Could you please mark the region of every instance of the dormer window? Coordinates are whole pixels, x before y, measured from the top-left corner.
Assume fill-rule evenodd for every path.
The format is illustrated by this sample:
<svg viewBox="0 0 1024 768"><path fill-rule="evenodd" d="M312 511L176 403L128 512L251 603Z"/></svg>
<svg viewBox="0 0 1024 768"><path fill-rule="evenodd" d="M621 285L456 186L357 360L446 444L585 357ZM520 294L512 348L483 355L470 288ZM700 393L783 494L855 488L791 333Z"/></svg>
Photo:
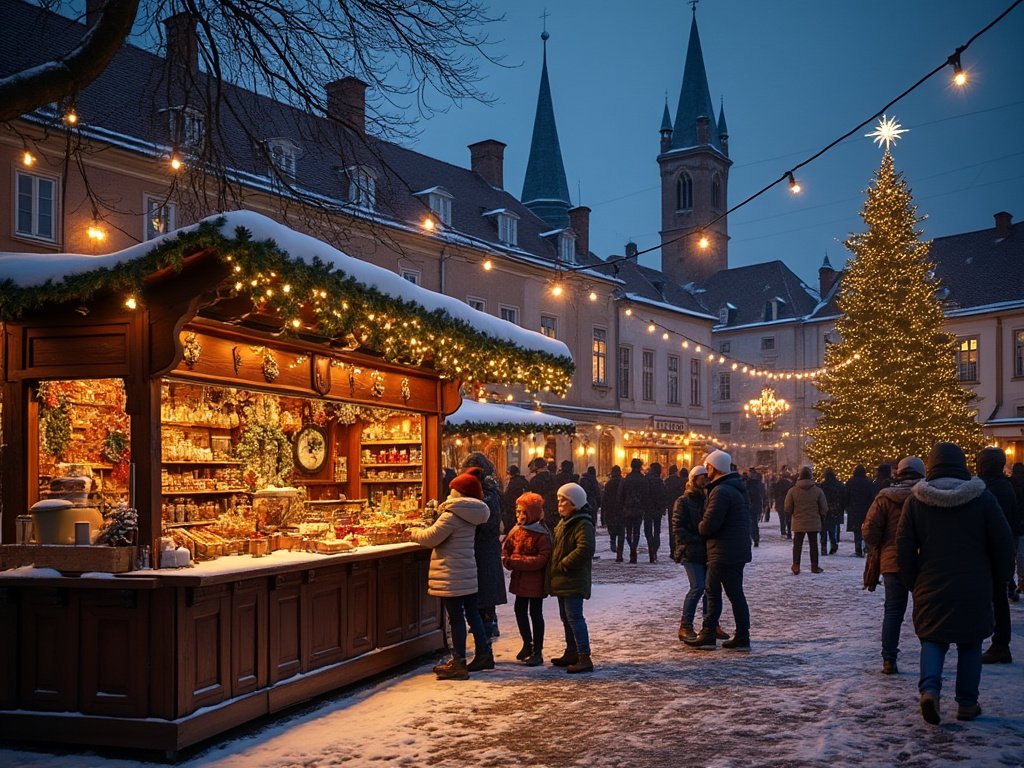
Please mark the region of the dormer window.
<svg viewBox="0 0 1024 768"><path fill-rule="evenodd" d="M436 186L414 193L415 197L426 198L429 209L442 225L451 226L452 206L453 195L441 186Z"/></svg>
<svg viewBox="0 0 1024 768"><path fill-rule="evenodd" d="M294 180L297 173L297 161L299 154L299 147L292 139L282 138L267 139L266 145L273 171L277 172L272 174L275 178L279 176Z"/></svg>
<svg viewBox="0 0 1024 768"><path fill-rule="evenodd" d="M774 298L765 303L763 320L766 322L775 321L779 318L786 303L781 297L775 297Z"/></svg>
<svg viewBox="0 0 1024 768"><path fill-rule="evenodd" d="M501 243L513 246L518 245L518 222L519 216L512 211L507 209L502 208L484 212L483 216L496 219L498 239Z"/></svg>
<svg viewBox="0 0 1024 768"><path fill-rule="evenodd" d="M366 208L374 208L376 196L376 177L372 170L357 165L346 169L347 183L347 198L353 204Z"/></svg>
<svg viewBox="0 0 1024 768"><path fill-rule="evenodd" d="M566 264L575 264L575 246L576 240L575 235L567 231L563 231L559 236L558 240L559 260Z"/></svg>
<svg viewBox="0 0 1024 768"><path fill-rule="evenodd" d="M202 148L205 140L205 118L201 112L191 107L182 106L169 110L170 128L173 143L178 147L188 150L197 150Z"/></svg>
<svg viewBox="0 0 1024 768"><path fill-rule="evenodd" d="M732 321L736 308L735 306L728 302L723 304L718 313L719 324L727 325Z"/></svg>

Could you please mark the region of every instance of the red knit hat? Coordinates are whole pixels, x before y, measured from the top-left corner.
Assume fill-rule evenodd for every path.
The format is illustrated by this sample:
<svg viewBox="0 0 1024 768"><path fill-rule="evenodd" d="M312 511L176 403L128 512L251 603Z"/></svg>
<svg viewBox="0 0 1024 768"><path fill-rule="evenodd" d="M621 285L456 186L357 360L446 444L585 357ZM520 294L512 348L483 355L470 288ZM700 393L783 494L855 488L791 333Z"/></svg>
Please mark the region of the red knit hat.
<svg viewBox="0 0 1024 768"><path fill-rule="evenodd" d="M542 496L533 492L525 492L519 496L516 502L517 507L521 507L525 515L528 524L540 521L543 517L544 511L543 505L544 501Z"/></svg>
<svg viewBox="0 0 1024 768"><path fill-rule="evenodd" d="M481 481L483 474L483 470L478 467L468 467L465 472L457 476L449 482L449 487L457 491L463 496L470 497L482 500L483 496L483 491Z"/></svg>

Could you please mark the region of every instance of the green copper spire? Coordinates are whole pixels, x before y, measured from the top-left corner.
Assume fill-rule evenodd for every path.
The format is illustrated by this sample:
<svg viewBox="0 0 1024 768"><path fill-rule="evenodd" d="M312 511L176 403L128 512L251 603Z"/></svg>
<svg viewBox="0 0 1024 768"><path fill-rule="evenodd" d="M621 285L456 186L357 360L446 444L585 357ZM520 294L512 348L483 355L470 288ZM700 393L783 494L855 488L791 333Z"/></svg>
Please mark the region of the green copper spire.
<svg viewBox="0 0 1024 768"><path fill-rule="evenodd" d="M699 37L694 8L689 38L682 85L679 99L671 145L672 150L698 146L697 118L703 116L708 118L708 144L720 150L719 129L715 119Z"/></svg>
<svg viewBox="0 0 1024 768"><path fill-rule="evenodd" d="M563 228L569 225L568 211L571 206L555 120L546 62L546 45L550 36L545 30L541 35L544 45L543 62L540 86L530 152L521 199L526 206L553 228Z"/></svg>

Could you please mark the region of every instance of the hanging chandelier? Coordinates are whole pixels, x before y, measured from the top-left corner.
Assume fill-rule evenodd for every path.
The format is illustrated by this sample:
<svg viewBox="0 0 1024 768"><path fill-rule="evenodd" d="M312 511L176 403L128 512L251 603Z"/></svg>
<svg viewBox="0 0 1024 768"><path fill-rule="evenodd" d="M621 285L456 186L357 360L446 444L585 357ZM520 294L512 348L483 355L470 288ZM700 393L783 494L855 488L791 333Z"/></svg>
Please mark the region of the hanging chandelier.
<svg viewBox="0 0 1024 768"><path fill-rule="evenodd" d="M759 398L748 401L743 407L749 417L752 413L758 421L761 431L769 431L773 430L778 419L782 414L789 410L790 406L788 402L783 399L776 397L776 391L766 384L762 389Z"/></svg>

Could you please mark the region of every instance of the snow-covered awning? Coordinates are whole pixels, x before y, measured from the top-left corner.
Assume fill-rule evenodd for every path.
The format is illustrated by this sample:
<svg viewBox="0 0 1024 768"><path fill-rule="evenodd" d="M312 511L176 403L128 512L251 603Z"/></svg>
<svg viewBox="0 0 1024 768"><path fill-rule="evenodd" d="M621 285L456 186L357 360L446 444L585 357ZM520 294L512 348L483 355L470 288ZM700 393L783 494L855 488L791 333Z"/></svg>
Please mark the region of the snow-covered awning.
<svg viewBox="0 0 1024 768"><path fill-rule="evenodd" d="M484 403L466 399L454 413L446 417L443 429L445 435L468 434L503 434L558 433L571 434L575 432L575 423L570 420L538 411L525 409L517 406L492 403Z"/></svg>
<svg viewBox="0 0 1024 768"><path fill-rule="evenodd" d="M362 344L392 360L418 363L426 361L450 377L497 383L522 383L530 389L547 389L562 394L568 387L574 365L566 344L474 309L457 299L417 286L393 272L348 255L330 245L251 211L237 211L205 219L197 224L122 251L99 256L79 254L0 254L0 318L11 319L50 303L85 300L103 291L142 295L147 280L167 269L181 270L183 259L205 251L214 253L234 270L231 277L216 286L239 297L251 296L254 306L270 308L288 322L285 331L307 331L334 338L354 334Z"/></svg>

